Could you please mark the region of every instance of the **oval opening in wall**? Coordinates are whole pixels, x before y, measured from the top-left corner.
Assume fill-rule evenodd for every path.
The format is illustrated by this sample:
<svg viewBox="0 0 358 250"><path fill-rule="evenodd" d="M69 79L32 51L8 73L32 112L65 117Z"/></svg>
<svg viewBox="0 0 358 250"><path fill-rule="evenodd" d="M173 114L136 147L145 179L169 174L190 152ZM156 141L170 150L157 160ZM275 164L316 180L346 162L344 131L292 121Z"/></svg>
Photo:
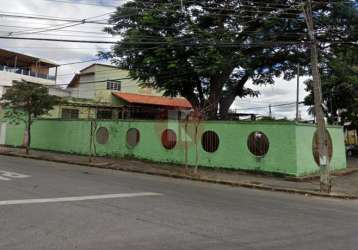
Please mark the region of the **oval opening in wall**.
<svg viewBox="0 0 358 250"><path fill-rule="evenodd" d="M104 127L100 127L97 131L96 136L97 143L102 144L107 144L107 143L109 139L109 133L108 129Z"/></svg>
<svg viewBox="0 0 358 250"><path fill-rule="evenodd" d="M126 138L128 147L133 148L139 144L140 138L140 133L138 129L134 128L130 128L127 132Z"/></svg>
<svg viewBox="0 0 358 250"><path fill-rule="evenodd" d="M262 132L258 131L255 131L248 136L247 143L248 148L250 152L254 155L258 157L263 157L268 153L269 147L269 140L267 136Z"/></svg>
<svg viewBox="0 0 358 250"><path fill-rule="evenodd" d="M207 152L212 153L218 150L219 145L220 141L219 136L213 131L206 131L202 136L202 141L201 139L203 149Z"/></svg>
<svg viewBox="0 0 358 250"><path fill-rule="evenodd" d="M169 150L173 149L176 145L177 141L177 137L175 131L174 131L170 129L167 129L162 132L162 134L161 139L163 147Z"/></svg>

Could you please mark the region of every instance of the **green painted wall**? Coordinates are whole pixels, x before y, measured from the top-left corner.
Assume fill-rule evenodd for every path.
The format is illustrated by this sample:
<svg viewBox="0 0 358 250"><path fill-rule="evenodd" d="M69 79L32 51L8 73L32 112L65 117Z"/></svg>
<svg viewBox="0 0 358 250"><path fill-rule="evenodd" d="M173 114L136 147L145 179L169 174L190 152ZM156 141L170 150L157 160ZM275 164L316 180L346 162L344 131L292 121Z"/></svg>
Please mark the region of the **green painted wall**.
<svg viewBox="0 0 358 250"><path fill-rule="evenodd" d="M7 124L6 135L5 144L7 145L14 146L18 147L23 145L24 137L25 125L23 124L17 125Z"/></svg>
<svg viewBox="0 0 358 250"><path fill-rule="evenodd" d="M297 126L296 131L297 153L297 162L298 170L297 168L298 175L302 175L314 173L319 171L319 167L314 160L313 156L312 151L306 149L309 145L311 150L312 150L313 137L316 130L315 128L309 125L302 124L299 126ZM330 134L332 140L333 148L333 154L332 159L330 163L330 168L333 170L337 170L345 168L347 166L345 150L344 135L343 128L339 127L329 127L328 130Z"/></svg>
<svg viewBox="0 0 358 250"><path fill-rule="evenodd" d="M127 156L159 162L185 164L212 167L261 171L287 174L299 176L316 172L318 168L313 158L312 151L312 139L316 127L286 122L203 122L198 127L198 143L195 147L195 124L178 123L177 121L122 121L97 121L97 127L106 127L110 133L109 141L104 145L96 144L97 154L102 156L106 155L120 157ZM32 148L37 149L51 150L85 155L89 154L90 128L90 121L39 120L34 123L32 136L33 140ZM251 154L247 146L247 136L254 131L260 131L266 134L270 142L270 147L266 157L259 158ZM334 146L334 153L332 163L334 169L346 168L346 161L344 149L344 137L342 129L338 127L331 127L330 131ZM219 135L220 141L219 149L213 153L209 153L203 150L201 143L201 134L208 130L214 131ZM5 144L17 146L22 145L23 127L9 125ZM176 147L172 150L165 149L161 143L161 134L167 127L177 132L178 141ZM140 132L140 143L134 148L129 148L126 144L126 133L129 128L137 128Z"/></svg>

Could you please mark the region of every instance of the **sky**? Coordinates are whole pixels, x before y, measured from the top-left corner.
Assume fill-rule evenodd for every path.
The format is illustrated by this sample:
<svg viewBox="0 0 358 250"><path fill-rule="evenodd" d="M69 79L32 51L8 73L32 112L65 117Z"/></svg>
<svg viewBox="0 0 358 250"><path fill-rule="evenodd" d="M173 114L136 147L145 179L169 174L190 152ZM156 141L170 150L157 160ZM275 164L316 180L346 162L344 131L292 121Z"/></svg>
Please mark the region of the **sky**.
<svg viewBox="0 0 358 250"><path fill-rule="evenodd" d="M25 15L46 16L76 19L82 19L99 16L88 20L98 20L104 23L111 12L115 11L114 6L122 4L124 0L14 0L0 0L0 4L1 8L0 13L12 13ZM0 16L0 36L7 36L11 31L15 36L32 37L41 37L61 39L74 39L97 40L115 41L116 39L101 31L106 26L102 24L83 24L58 31L50 31L43 33L32 33L38 31L43 28L56 27L69 24L64 22L57 22L42 20L10 18ZM35 41L13 40L4 40L0 39L0 48L6 49L32 55L53 61L59 64L63 64L96 59L98 51L109 51L112 45L105 45ZM285 103L292 103L296 101L296 78L289 82L277 77L274 85L266 86L253 86L249 83L248 87L259 90L261 94L258 98L249 98L239 99L235 101L234 108L239 110L240 113L257 113L263 115L269 115L269 105L279 105ZM58 76L58 84L64 85L69 83L75 73L94 62L86 62L88 63L75 64L59 67ZM288 106L272 107L272 114L278 118L294 118L296 113L294 104ZM302 78L300 82L300 102L307 94L303 83L306 78ZM303 119L312 119L306 112L307 108L300 104L300 112ZM110 63L103 61L97 61L104 63Z"/></svg>

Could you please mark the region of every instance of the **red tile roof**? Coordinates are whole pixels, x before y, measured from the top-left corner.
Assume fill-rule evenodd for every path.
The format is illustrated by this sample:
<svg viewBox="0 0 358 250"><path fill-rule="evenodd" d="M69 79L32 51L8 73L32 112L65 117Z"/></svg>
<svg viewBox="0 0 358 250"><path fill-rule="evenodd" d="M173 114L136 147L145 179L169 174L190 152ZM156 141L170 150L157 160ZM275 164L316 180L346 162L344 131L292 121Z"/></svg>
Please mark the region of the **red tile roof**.
<svg viewBox="0 0 358 250"><path fill-rule="evenodd" d="M159 96L144 95L138 94L120 92L116 92L112 94L118 98L123 100L131 104L155 105L162 106L180 108L186 109L190 109L193 107L192 106L188 100L184 98L174 98Z"/></svg>

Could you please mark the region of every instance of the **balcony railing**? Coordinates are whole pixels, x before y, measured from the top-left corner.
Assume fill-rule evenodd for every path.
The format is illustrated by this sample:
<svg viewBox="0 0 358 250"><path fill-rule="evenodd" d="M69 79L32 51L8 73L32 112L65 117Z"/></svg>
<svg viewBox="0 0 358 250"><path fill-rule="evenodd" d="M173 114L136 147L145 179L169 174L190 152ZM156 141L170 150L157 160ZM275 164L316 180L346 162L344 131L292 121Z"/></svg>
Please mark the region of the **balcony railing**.
<svg viewBox="0 0 358 250"><path fill-rule="evenodd" d="M47 74L43 74L34 72L28 69L15 68L6 66L4 65L0 65L0 71L10 72L13 73L18 74L35 77L43 79L54 80L56 80L56 76L54 76Z"/></svg>

